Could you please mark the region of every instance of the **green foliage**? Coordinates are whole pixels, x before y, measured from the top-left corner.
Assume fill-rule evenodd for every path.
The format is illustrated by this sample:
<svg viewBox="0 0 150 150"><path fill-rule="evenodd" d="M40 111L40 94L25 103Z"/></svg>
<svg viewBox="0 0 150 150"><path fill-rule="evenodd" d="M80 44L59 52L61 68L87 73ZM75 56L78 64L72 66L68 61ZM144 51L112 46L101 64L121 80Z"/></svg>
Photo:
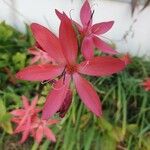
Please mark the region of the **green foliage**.
<svg viewBox="0 0 150 150"><path fill-rule="evenodd" d="M121 73L110 77L100 78L96 78L86 77L91 81L99 95L100 95L103 106L103 117L99 118L95 117L92 113L87 110L75 92L74 93L72 104L65 118L63 118L60 124L53 128L54 132L56 133L57 141L55 144L46 140L40 145L30 140L26 143L20 146L20 149L45 150L51 149L56 150L114 150L118 149L131 150L149 150L150 140L150 134L149 136L150 128L150 93L144 91L140 84L144 78L150 76L150 62L140 58L134 57L131 64ZM19 108L22 104L20 100L20 95L25 95L31 99L37 92L40 96L40 99L38 105L42 106L45 101L45 98L50 88L51 88L49 84L44 84L21 81L17 81L15 77L16 72L28 64L30 58L27 53L27 49L34 42L29 29L25 36L17 31L4 23L0 23L0 128L1 126L0 135L0 147L9 149L9 144L5 144L8 138L10 143L18 146L18 139L11 135L5 134L4 130L8 133L12 133L12 129L10 121L11 117L8 112L16 108Z"/></svg>
<svg viewBox="0 0 150 150"><path fill-rule="evenodd" d="M1 98L0 101L0 109L1 107L0 112L0 125L4 130L5 131L10 134L12 134L12 130L11 121L10 123L11 116L6 110L6 108Z"/></svg>

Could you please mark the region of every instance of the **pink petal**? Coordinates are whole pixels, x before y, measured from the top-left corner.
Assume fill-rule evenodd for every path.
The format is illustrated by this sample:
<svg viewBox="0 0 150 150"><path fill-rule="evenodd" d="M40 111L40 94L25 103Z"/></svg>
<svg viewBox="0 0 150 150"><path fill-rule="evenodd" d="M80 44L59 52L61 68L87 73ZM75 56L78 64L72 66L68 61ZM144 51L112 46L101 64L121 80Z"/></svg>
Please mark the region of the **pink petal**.
<svg viewBox="0 0 150 150"><path fill-rule="evenodd" d="M78 49L77 38L73 28L71 20L66 16L66 17L64 16L61 20L60 28L59 29L59 33L60 41L62 46L62 50L65 57L68 63L75 63L78 51Z"/></svg>
<svg viewBox="0 0 150 150"><path fill-rule="evenodd" d="M55 136L51 130L49 128L45 127L44 129L44 133L46 136L48 140L55 142L56 140Z"/></svg>
<svg viewBox="0 0 150 150"><path fill-rule="evenodd" d="M17 124L19 124L20 120L20 118L16 117L17 118L14 117L10 120L13 122Z"/></svg>
<svg viewBox="0 0 150 150"><path fill-rule="evenodd" d="M95 115L100 116L102 115L102 110L100 101L99 97L90 83L79 75L80 74L74 74L73 76L73 80L74 80L77 91L80 97L83 102Z"/></svg>
<svg viewBox="0 0 150 150"><path fill-rule="evenodd" d="M36 132L35 139L37 142L38 143L40 143L43 137L43 135L44 131L42 126L39 126Z"/></svg>
<svg viewBox="0 0 150 150"><path fill-rule="evenodd" d="M24 128L24 125L26 128L26 124L27 120L28 120L32 117L29 116L29 117L26 115L22 116L22 117L16 129L15 128L15 132L18 132Z"/></svg>
<svg viewBox="0 0 150 150"><path fill-rule="evenodd" d="M72 102L72 91L69 89L67 92L66 96L59 110L58 111L60 117L63 118L67 112Z"/></svg>
<svg viewBox="0 0 150 150"><path fill-rule="evenodd" d="M19 128L15 129L14 133L16 134L17 133L24 132L26 129L26 124L23 125Z"/></svg>
<svg viewBox="0 0 150 150"><path fill-rule="evenodd" d="M30 118L29 118L26 123L26 127L24 131L23 132L22 139L21 137L20 143L24 143L27 139L29 135L30 130L30 126L31 122Z"/></svg>
<svg viewBox="0 0 150 150"><path fill-rule="evenodd" d="M36 106L38 99L38 95L36 95L32 101L31 104L32 109L34 109Z"/></svg>
<svg viewBox="0 0 150 150"><path fill-rule="evenodd" d="M93 33L99 35L99 34L103 34L107 32L109 30L110 30L114 23L114 21L108 21L110 22L106 22L98 23L93 25L91 30L92 30Z"/></svg>
<svg viewBox="0 0 150 150"><path fill-rule="evenodd" d="M46 119L46 120L50 117L52 116L58 111L62 104L65 98L69 87L70 77L71 76L67 76L66 74L65 81L63 81L63 77L59 80L58 80L53 89L49 94L47 97L47 99L43 109L42 118L42 119Z"/></svg>
<svg viewBox="0 0 150 150"><path fill-rule="evenodd" d="M55 8L55 12L57 16L60 20L64 18L62 17L66 17L66 14L64 13L62 13L56 9Z"/></svg>
<svg viewBox="0 0 150 150"><path fill-rule="evenodd" d="M97 36L93 37L93 42L94 40L95 47L102 51L102 52L110 54L117 54L117 50L116 52L113 48L110 48L112 47L108 45L108 44L97 37L95 37Z"/></svg>
<svg viewBox="0 0 150 150"><path fill-rule="evenodd" d="M22 109L17 109L10 112L10 113L15 116L23 116L25 113L26 112Z"/></svg>
<svg viewBox="0 0 150 150"><path fill-rule="evenodd" d="M64 13L62 13L56 9L55 8L55 12L59 19L61 20L65 17L66 17L68 16ZM75 21L70 19L74 25L78 28L79 31L82 31L82 27L76 22Z"/></svg>
<svg viewBox="0 0 150 150"><path fill-rule="evenodd" d="M80 73L94 76L106 76L122 71L125 67L126 66L124 62L121 60L120 59L109 56L101 56L99 57L95 57L92 59L88 61L85 61L78 65L78 70Z"/></svg>
<svg viewBox="0 0 150 150"><path fill-rule="evenodd" d="M47 125L51 125L59 123L59 120L56 120L52 119L54 120L49 120L47 121Z"/></svg>
<svg viewBox="0 0 150 150"><path fill-rule="evenodd" d="M39 52L38 51L36 48L33 47L28 49L28 53L34 55L38 55Z"/></svg>
<svg viewBox="0 0 150 150"><path fill-rule="evenodd" d="M31 59L30 64L31 65L32 65L40 60L40 56L35 56Z"/></svg>
<svg viewBox="0 0 150 150"><path fill-rule="evenodd" d="M88 60L89 59L93 58L94 54L94 49L93 51L94 46L93 39L89 37L85 37L87 38L83 38L85 39L83 40L81 50L84 57L84 58Z"/></svg>
<svg viewBox="0 0 150 150"><path fill-rule="evenodd" d="M92 17L92 12L90 6L88 2L88 0L86 0L83 5L80 12L80 18L82 23L84 27L88 27L86 26L91 25L92 21L91 15Z"/></svg>
<svg viewBox="0 0 150 150"><path fill-rule="evenodd" d="M38 24L34 23L32 24L31 25L31 29L35 38L38 43L42 48L44 50L57 62L65 62L63 53L62 53L60 44L58 38L49 30L43 26L42 26Z"/></svg>
<svg viewBox="0 0 150 150"><path fill-rule="evenodd" d="M40 65L35 65L29 66L25 68L18 72L16 76L18 79L32 81L38 81L51 80L55 78L56 77L61 74L64 68L62 67L50 64L44 64Z"/></svg>
<svg viewBox="0 0 150 150"><path fill-rule="evenodd" d="M28 98L23 95L21 98L23 103L23 106L26 110L29 106L29 102Z"/></svg>
<svg viewBox="0 0 150 150"><path fill-rule="evenodd" d="M21 140L19 142L20 144L24 143L27 139L29 135L29 131L25 130L26 131L23 131Z"/></svg>

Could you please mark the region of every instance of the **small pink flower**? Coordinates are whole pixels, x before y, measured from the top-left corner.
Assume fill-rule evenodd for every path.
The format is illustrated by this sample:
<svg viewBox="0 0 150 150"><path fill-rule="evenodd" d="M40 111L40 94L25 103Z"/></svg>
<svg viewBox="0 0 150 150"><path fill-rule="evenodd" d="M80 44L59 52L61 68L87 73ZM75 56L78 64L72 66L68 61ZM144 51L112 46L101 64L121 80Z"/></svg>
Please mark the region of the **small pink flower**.
<svg viewBox="0 0 150 150"><path fill-rule="evenodd" d="M14 117L13 116L12 121L16 123L18 125L14 132L14 133L18 133L22 131L23 131L23 135L21 141L20 141L21 143L25 142L29 135L30 129L31 124L34 117L38 115L36 114L41 110L38 108L36 108L36 104L38 99L38 96L36 96L32 101L30 106L29 104L29 100L24 96L22 96L23 106L23 108L14 110L10 112Z"/></svg>
<svg viewBox="0 0 150 150"><path fill-rule="evenodd" d="M45 134L45 136L47 139L52 141L55 142L56 140L55 136L49 127L51 125L58 123L58 120L53 119L49 120L43 120L39 118L39 114L37 114L41 111L40 109L36 107L36 102L37 104L38 97L36 96L31 103L31 105L29 105L28 99L24 96L22 96L23 104L23 108L21 109L17 109L12 111L11 113L14 117L12 118L12 122L16 123L17 125L16 130L15 128L14 134L21 133L22 133L22 137L20 141L20 143L24 143L30 135L34 137L37 142L40 143Z"/></svg>
<svg viewBox="0 0 150 150"><path fill-rule="evenodd" d="M59 31L59 39L50 31L46 28L38 24L32 24L31 27L34 36L36 40L40 45L55 61L55 65L51 64L32 65L25 68L16 74L18 79L26 80L31 81L37 81L52 80L58 77L59 80L56 82L54 87L50 93L48 94L46 102L43 109L42 118L47 119L52 116L58 111L59 111L64 102L67 93L70 88L70 84L72 80L80 97L83 102L92 112L98 116L102 115L101 103L98 95L91 84L87 80L82 77L82 75L101 76L107 76L123 70L125 67L125 63L120 59L109 56L95 57L89 60L84 61L79 64L77 63L78 47L76 35L72 26L72 23L69 18L66 16L61 19Z"/></svg>
<svg viewBox="0 0 150 150"><path fill-rule="evenodd" d="M144 86L145 91L150 91L150 78L149 78L145 80L142 84L143 88Z"/></svg>
<svg viewBox="0 0 150 150"><path fill-rule="evenodd" d="M94 10L92 13L92 11L89 4L88 0L86 0L83 5L80 11L80 18L82 25L81 27L78 23L77 23L74 21L72 21L77 27L79 31L83 37L83 39L81 47L81 51L85 59L89 59L93 58L94 54L94 49L97 48L103 52L106 53L113 54L117 54L117 51L116 51L112 48L105 42L100 38L97 36L102 35L111 29L114 23L114 21L103 22L94 24L93 26L92 22L93 22L92 20L94 12ZM56 13L58 17L59 17L61 21L66 15L65 13L61 14L57 9L56 12Z"/></svg>
<svg viewBox="0 0 150 150"><path fill-rule="evenodd" d="M44 51L36 47L32 47L34 48L31 48L28 50L29 54L35 55L34 56L31 60L30 64L34 64L34 63L38 62L42 64L51 63L53 62L53 59L48 55L49 54Z"/></svg>

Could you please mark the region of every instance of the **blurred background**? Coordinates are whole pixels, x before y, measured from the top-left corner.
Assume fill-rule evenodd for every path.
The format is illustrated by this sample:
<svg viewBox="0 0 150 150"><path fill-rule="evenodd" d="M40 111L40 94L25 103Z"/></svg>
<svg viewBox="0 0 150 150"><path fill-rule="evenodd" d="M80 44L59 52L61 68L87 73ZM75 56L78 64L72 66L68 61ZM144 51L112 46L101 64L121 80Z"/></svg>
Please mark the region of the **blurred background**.
<svg viewBox="0 0 150 150"><path fill-rule="evenodd" d="M106 37L111 39L116 45L118 51L125 53L128 52L133 55L144 56L150 56L150 46L149 42L150 36L150 11L149 0L93 0L89 0L93 10L95 10L94 18L94 22L114 20L115 22L113 27L106 35ZM22 0L0 0L0 11L1 9L0 17L0 21L5 20L9 24L13 25L16 28L21 31L25 31L25 23L37 22L45 25L52 29L56 34L58 30L59 21L55 14L55 9L62 11L64 11L74 19L79 21L79 11L82 4L82 0Z"/></svg>

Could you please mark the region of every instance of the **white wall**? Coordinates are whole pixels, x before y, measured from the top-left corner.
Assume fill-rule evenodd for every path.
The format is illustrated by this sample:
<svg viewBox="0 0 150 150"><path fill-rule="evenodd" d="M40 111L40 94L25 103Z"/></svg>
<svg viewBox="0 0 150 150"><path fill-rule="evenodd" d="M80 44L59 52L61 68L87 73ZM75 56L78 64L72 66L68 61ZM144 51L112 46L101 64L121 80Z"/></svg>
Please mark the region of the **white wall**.
<svg viewBox="0 0 150 150"><path fill-rule="evenodd" d="M92 9L95 9L94 20L95 24L97 22L104 21L115 20L115 23L113 27L105 36L113 40L117 45L117 49L121 52L128 52L135 55L141 55L141 56L145 55L150 56L150 7L147 7L144 11L140 13L136 12L133 18L131 18L131 11L130 7L131 7L129 3L125 3L112 1L102 0L91 0ZM20 30L24 31L24 22L30 23L33 22L37 22L43 24L47 26L56 33L57 33L59 25L59 21L55 14L55 8L65 11L68 15L71 9L71 17L79 22L79 11L82 4L82 0L0 0L0 20L6 20L10 24L11 24ZM132 31L131 30L128 35L125 40L123 38L126 33L130 28L133 23ZM13 1L16 5L11 5ZM134 23L134 19L136 22Z"/></svg>

